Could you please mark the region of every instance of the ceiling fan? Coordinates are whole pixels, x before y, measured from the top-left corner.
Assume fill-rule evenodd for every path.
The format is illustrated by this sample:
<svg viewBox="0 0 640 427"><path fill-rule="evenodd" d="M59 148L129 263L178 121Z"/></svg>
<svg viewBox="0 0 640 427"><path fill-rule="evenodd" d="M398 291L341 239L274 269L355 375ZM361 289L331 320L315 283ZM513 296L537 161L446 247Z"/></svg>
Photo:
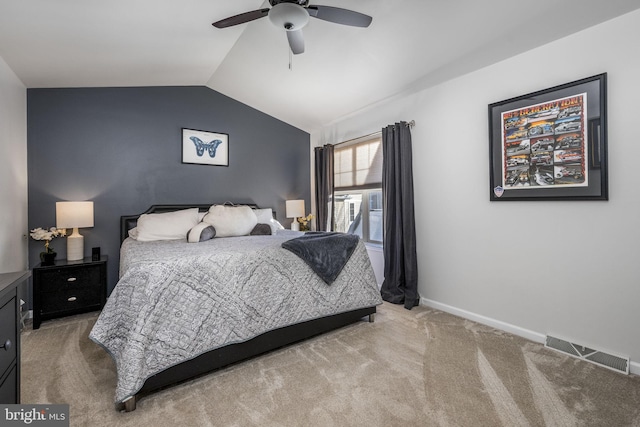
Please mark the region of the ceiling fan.
<svg viewBox="0 0 640 427"><path fill-rule="evenodd" d="M359 27L368 27L372 21L372 17L355 11L329 6L309 5L309 0L268 0L272 7L252 11L229 17L213 23L216 28L224 28L252 21L267 16L275 26L285 29L290 47L293 54L300 54L304 52L304 41L302 29L308 22L310 16L322 20L345 25Z"/></svg>

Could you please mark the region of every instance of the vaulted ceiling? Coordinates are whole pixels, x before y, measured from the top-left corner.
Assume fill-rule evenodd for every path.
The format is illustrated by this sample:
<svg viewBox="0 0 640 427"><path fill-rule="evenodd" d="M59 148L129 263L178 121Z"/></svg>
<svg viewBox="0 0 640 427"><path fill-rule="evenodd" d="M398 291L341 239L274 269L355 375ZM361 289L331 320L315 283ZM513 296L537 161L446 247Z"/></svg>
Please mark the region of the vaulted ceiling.
<svg viewBox="0 0 640 427"><path fill-rule="evenodd" d="M374 17L371 26L366 29L344 26L312 18L304 30L306 52L290 58L285 32L264 19L224 29L214 28L211 23L235 14L271 6L262 0L19 0L0 0L0 56L28 88L187 85L204 85L304 130L312 131L388 98L455 77L510 57L639 8L639 0L540 0L527 2L508 0L320 0L311 3L351 9ZM562 61L570 61L572 52L559 52L556 58L541 58L540 73L548 66L562 66Z"/></svg>

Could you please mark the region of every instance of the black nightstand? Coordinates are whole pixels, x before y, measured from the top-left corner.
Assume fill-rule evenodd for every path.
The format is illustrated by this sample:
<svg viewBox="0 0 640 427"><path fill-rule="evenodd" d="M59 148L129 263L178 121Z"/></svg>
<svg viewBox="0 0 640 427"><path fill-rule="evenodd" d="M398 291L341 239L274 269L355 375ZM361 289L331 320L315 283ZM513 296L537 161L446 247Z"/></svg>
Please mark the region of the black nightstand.
<svg viewBox="0 0 640 427"><path fill-rule="evenodd" d="M20 350L20 296L19 286L28 279L31 273L27 271L0 274L0 404L20 404L20 379L21 373Z"/></svg>
<svg viewBox="0 0 640 427"><path fill-rule="evenodd" d="M100 309L105 305L107 287L106 272L107 256L102 256L99 261L94 261L89 257L76 261L58 260L52 265L44 266L40 264L33 268L33 329L39 329L41 321Z"/></svg>

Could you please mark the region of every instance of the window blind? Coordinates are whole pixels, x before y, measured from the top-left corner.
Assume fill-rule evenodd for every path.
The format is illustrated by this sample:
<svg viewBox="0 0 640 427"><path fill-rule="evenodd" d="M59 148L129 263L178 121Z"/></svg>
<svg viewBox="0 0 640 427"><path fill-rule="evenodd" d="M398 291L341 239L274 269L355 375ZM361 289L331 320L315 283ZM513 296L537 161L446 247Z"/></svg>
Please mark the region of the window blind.
<svg viewBox="0 0 640 427"><path fill-rule="evenodd" d="M337 190L346 190L376 188L381 187L382 181L382 147L380 135L363 141L359 141L345 145L336 145L334 149L334 188Z"/></svg>

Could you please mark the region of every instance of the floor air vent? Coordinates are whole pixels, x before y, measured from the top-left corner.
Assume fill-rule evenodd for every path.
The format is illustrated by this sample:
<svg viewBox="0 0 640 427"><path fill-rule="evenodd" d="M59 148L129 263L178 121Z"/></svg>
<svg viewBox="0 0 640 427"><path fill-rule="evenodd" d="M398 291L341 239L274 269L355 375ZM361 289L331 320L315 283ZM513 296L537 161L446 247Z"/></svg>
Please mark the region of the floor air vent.
<svg viewBox="0 0 640 427"><path fill-rule="evenodd" d="M602 366L620 373L629 374L629 358L613 355L554 337L547 335L545 343L545 346L583 360Z"/></svg>

